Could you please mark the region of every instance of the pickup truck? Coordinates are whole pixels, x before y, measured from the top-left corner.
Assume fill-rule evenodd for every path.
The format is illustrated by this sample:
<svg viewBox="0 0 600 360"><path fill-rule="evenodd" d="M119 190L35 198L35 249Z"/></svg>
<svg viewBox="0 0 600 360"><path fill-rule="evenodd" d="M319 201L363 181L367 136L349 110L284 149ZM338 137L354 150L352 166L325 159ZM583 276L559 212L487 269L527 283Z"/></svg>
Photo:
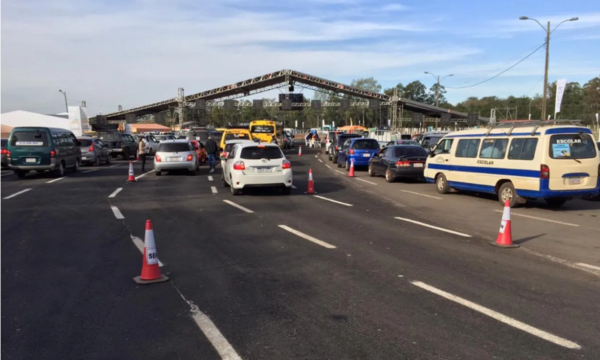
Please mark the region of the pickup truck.
<svg viewBox="0 0 600 360"><path fill-rule="evenodd" d="M110 157L115 158L120 155L125 160L129 160L131 156L135 156L137 149L137 142L134 137L129 134L121 133L102 133L98 135L98 136L108 148L110 152Z"/></svg>

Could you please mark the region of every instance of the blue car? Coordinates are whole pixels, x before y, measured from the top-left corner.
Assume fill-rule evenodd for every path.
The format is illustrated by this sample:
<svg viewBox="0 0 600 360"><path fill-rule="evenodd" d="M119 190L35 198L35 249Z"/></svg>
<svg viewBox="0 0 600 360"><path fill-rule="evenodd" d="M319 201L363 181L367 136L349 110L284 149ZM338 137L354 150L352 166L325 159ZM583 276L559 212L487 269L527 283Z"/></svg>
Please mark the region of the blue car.
<svg viewBox="0 0 600 360"><path fill-rule="evenodd" d="M367 167L370 159L378 154L380 146L377 140L364 138L350 138L345 141L339 154L337 163L338 167L344 166L348 171L350 168L350 162L354 160L354 166L358 167L362 166Z"/></svg>

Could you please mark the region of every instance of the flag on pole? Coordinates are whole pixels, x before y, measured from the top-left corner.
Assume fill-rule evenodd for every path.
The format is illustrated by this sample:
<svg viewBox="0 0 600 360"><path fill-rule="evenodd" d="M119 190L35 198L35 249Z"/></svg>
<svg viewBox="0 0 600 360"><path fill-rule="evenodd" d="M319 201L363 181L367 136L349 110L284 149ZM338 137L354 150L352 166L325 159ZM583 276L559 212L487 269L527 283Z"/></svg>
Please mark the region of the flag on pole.
<svg viewBox="0 0 600 360"><path fill-rule="evenodd" d="M567 81L566 79L558 79L556 83L556 93L555 106L555 110L554 119L556 119L556 114L560 112L562 101L562 99L566 85Z"/></svg>

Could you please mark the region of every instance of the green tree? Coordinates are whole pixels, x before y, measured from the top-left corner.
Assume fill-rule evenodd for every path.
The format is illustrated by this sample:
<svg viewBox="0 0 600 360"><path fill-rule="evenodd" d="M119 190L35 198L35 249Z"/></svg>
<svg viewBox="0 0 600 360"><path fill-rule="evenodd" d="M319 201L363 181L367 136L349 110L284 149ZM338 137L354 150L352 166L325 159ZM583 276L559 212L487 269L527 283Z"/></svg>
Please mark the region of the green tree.
<svg viewBox="0 0 600 360"><path fill-rule="evenodd" d="M425 85L420 82L419 80L408 83L404 89L403 95L402 97L423 103L427 103L428 98L428 94L427 94Z"/></svg>

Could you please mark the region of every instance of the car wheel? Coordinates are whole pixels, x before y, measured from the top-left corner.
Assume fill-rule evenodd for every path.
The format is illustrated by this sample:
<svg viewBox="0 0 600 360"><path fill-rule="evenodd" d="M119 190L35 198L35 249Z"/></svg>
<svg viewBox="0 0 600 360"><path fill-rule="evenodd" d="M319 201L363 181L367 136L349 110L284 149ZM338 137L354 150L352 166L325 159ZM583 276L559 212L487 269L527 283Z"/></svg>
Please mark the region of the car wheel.
<svg viewBox="0 0 600 360"><path fill-rule="evenodd" d="M556 198L547 198L545 199L544 199L550 207L555 208L559 207L565 204L567 200L566 199Z"/></svg>
<svg viewBox="0 0 600 360"><path fill-rule="evenodd" d="M386 170L385 174L385 178L388 183L390 183L394 181L394 178L391 172L391 169L388 167Z"/></svg>
<svg viewBox="0 0 600 360"><path fill-rule="evenodd" d="M106 164L110 165L112 160L110 159L113 158L109 155L108 155L106 160Z"/></svg>
<svg viewBox="0 0 600 360"><path fill-rule="evenodd" d="M161 174L162 174L160 170L156 170L155 173L156 176L161 176Z"/></svg>
<svg viewBox="0 0 600 360"><path fill-rule="evenodd" d="M500 186L498 193L498 199L500 203L504 206L507 199L509 202L509 206L512 208L517 206L518 202L518 197L516 191L512 182L506 182Z"/></svg>
<svg viewBox="0 0 600 360"><path fill-rule="evenodd" d="M236 196L240 194L240 190L239 189L235 189L232 185L230 188L231 192L232 195Z"/></svg>
<svg viewBox="0 0 600 360"><path fill-rule="evenodd" d="M192 176L198 175L197 174L197 167L192 170L189 170L189 174Z"/></svg>
<svg viewBox="0 0 600 360"><path fill-rule="evenodd" d="M99 167L100 165L100 159L98 155L97 154L95 158L94 165L95 167Z"/></svg>
<svg viewBox="0 0 600 360"><path fill-rule="evenodd" d="M55 175L60 176L58 177L63 177L64 175L65 169L62 161L61 163L60 161L59 166L55 171Z"/></svg>
<svg viewBox="0 0 600 360"><path fill-rule="evenodd" d="M21 179L25 178L27 172L26 171L18 170L13 172L17 175L17 177Z"/></svg>
<svg viewBox="0 0 600 360"><path fill-rule="evenodd" d="M449 193L450 189L448 185L446 176L443 174L439 174L437 178L436 179L436 187L438 192L442 194L446 194Z"/></svg>
<svg viewBox="0 0 600 360"><path fill-rule="evenodd" d="M286 187L285 185L282 189L283 195L290 195L291 193L292 188L290 187Z"/></svg>
<svg viewBox="0 0 600 360"><path fill-rule="evenodd" d="M346 161L344 165L345 168L347 172L349 172L350 166L348 161Z"/></svg>
<svg viewBox="0 0 600 360"><path fill-rule="evenodd" d="M339 160L337 163L337 167L340 168L342 167L342 164L339 163Z"/></svg>
<svg viewBox="0 0 600 360"><path fill-rule="evenodd" d="M78 159L77 158L73 169L74 172L78 172L80 168L80 160Z"/></svg>
<svg viewBox="0 0 600 360"><path fill-rule="evenodd" d="M371 177L375 177L376 174L374 172L372 166L372 164L369 164L368 169L368 175Z"/></svg>

